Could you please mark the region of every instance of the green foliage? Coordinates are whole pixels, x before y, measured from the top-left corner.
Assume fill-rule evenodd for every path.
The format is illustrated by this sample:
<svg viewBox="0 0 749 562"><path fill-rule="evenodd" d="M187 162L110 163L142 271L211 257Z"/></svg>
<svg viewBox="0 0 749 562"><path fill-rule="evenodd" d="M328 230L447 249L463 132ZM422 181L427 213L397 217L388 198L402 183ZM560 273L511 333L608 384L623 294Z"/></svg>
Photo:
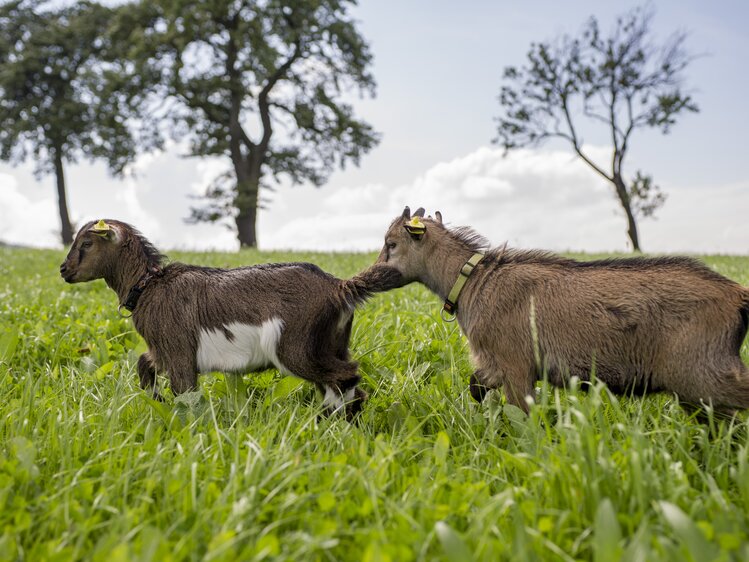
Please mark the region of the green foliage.
<svg viewBox="0 0 749 562"><path fill-rule="evenodd" d="M439 301L418 285L374 297L356 316L351 343L370 397L357 424L320 417L320 399L311 385L282 377L274 369L237 380L217 373L201 377L201 390L156 403L138 388L136 359L145 346L128 321L116 315L116 296L101 282L68 286L57 276L60 252L0 249L0 560L415 560L746 560L749 554L749 424L745 419L700 421L680 408L673 396L615 397L598 385L588 392L537 387L537 404L527 419L493 391L481 406L473 402L468 391L469 366L466 343L456 326L439 320ZM237 254L179 254L172 257L212 266L234 266L269 261L308 260L343 278L373 262L374 255L241 252ZM749 258L714 257L705 259L712 268L749 285Z"/></svg>
<svg viewBox="0 0 749 562"><path fill-rule="evenodd" d="M150 83L143 93L172 102L165 110L161 104L154 116L166 119L174 137L188 137L192 156L227 156L232 167L206 189L207 206L193 209L192 221L215 221L246 216L252 219L252 241L254 246L254 219L260 188L271 188L283 177L295 184L309 182L321 186L335 167L354 162L375 145L379 137L368 124L356 118L352 106L343 99L351 88L373 95L375 82L369 71L372 56L348 11L351 0L262 1L243 4L232 0L188 2L181 0L147 0L123 5L112 33L132 39L124 59L133 61L132 76L145 76ZM246 243L240 224L240 242Z"/></svg>
<svg viewBox="0 0 749 562"><path fill-rule="evenodd" d="M132 152L132 146L126 143L122 146L123 152L110 154L110 147L99 142L102 137L128 138L123 123L106 118L101 132L98 122L107 106L100 96L101 85L94 67L104 46L100 31L107 23L109 11L97 4L82 2L70 7L53 10L46 1L26 1L5 2L0 8L0 119L0 158L22 162L32 151L39 174L53 172L53 163L50 154L59 149L66 160L75 161L81 152L92 157L108 157L113 168L122 169L124 159Z"/></svg>
<svg viewBox="0 0 749 562"><path fill-rule="evenodd" d="M63 162L77 162L81 156L91 159L104 159L114 173L121 173L137 152L127 121L126 99L116 87L117 82L110 79L113 69L104 61L113 49L104 31L111 17L109 9L92 2L78 2L59 7L59 3L36 0L16 0L0 4L0 158L17 164L33 156L37 176L56 173L64 244L72 242L72 232L64 199Z"/></svg>
<svg viewBox="0 0 749 562"><path fill-rule="evenodd" d="M628 195L635 214L644 217L649 217L654 215L655 211L665 203L666 196L652 180L652 176L643 174L639 169L629 185Z"/></svg>

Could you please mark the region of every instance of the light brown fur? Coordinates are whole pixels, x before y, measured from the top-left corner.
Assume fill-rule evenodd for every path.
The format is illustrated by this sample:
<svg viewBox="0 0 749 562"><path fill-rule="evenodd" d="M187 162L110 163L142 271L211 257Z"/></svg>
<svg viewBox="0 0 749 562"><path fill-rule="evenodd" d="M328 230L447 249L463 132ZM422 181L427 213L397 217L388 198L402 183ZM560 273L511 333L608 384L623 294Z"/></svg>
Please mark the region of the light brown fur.
<svg viewBox="0 0 749 562"><path fill-rule="evenodd" d="M480 401L487 390L503 386L508 401L528 411L527 398L533 396L534 383L545 374L553 384L562 385L573 375L587 382L593 373L617 393L666 391L676 393L685 403L706 403L727 411L749 408L749 371L738 355L749 324L749 291L693 259L681 257L615 259L580 262L544 252L500 248L489 250L470 276L457 302L457 319L469 341L472 357L477 369L471 379L471 393ZM407 207L403 216L394 220L386 235L385 245L377 261L397 267L407 282L420 281L445 300L462 267L474 252L487 250L486 240L469 229L447 229L440 219L423 218L427 230L421 240L416 240L403 228L410 214Z"/></svg>

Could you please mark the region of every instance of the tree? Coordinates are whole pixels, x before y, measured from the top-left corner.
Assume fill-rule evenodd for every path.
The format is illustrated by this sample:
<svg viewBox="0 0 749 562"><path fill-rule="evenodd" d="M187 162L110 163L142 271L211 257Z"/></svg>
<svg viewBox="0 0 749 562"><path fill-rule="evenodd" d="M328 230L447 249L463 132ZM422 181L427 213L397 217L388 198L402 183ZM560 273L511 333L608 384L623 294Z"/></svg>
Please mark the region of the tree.
<svg viewBox="0 0 749 562"><path fill-rule="evenodd" d="M692 59L684 49L685 33L676 33L659 46L650 41L652 11L637 8L618 18L612 34L603 38L596 19L591 17L578 39L566 35L554 43L533 43L527 55L527 67L506 67L499 99L505 114L498 118L498 142L507 151L518 147L535 146L549 138L560 138L570 143L576 154L597 173L611 183L627 219L629 238L635 251L640 251L636 217L650 217L665 200L665 196L653 182L651 177L638 171L628 184L623 173L623 165L634 131L645 128L656 128L667 134L682 112L698 112L697 106L681 85L683 71ZM604 124L611 139L612 158L609 169L593 160L585 151L579 123L580 119Z"/></svg>
<svg viewBox="0 0 749 562"><path fill-rule="evenodd" d="M90 159L105 158L114 173L119 173L135 154L135 143L131 136L120 105L121 97L116 95L106 78L107 68L101 62L100 57L107 47L106 37L100 32L108 25L111 11L95 3L81 2L59 8L50 8L48 2L37 0L17 0L0 4L0 158L18 164L33 155L36 164L35 172L38 177L53 173L56 177L62 244L71 244L74 235L68 211L64 170L65 162L75 162L82 155Z"/></svg>
<svg viewBox="0 0 749 562"><path fill-rule="evenodd" d="M193 210L191 220L214 222L233 218L241 246L256 246L256 217L262 189L272 189L282 177L296 184L308 181L319 187L337 165L343 166L349 161L358 164L361 155L376 145L378 136L369 125L355 117L352 107L341 99L350 88L373 95L375 83L369 71L372 55L347 10L354 0L200 0L146 0L123 7L118 27L132 36L133 49L128 55L135 62L134 75L159 78L157 86L151 89L151 106L155 99L167 99L167 104L159 104L158 115L172 125L171 133L176 139L186 134L190 141L190 156L227 156L231 162L231 172L222 175L206 189L207 206Z"/></svg>

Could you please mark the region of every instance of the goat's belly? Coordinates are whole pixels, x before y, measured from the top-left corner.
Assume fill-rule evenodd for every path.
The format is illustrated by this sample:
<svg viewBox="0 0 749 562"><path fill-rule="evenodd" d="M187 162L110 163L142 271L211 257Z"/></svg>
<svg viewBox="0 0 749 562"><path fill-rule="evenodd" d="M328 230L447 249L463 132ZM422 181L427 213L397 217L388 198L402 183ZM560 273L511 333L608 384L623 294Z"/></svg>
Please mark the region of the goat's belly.
<svg viewBox="0 0 749 562"><path fill-rule="evenodd" d="M257 325L233 322L216 329L202 329L199 334L197 354L197 367L200 372L220 371L231 372L245 372L273 367L284 370L278 359L277 350L283 327L281 318L273 318Z"/></svg>

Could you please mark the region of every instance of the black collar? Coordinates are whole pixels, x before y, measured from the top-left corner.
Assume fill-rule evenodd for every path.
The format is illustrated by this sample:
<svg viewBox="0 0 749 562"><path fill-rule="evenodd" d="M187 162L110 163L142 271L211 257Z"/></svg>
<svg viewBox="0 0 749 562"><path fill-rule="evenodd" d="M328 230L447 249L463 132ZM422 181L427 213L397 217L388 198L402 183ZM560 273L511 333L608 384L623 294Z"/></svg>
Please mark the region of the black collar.
<svg viewBox="0 0 749 562"><path fill-rule="evenodd" d="M131 312L133 312L136 307L140 297L146 286L153 276L150 272L146 272L130 290L125 300L118 309L124 308Z"/></svg>

